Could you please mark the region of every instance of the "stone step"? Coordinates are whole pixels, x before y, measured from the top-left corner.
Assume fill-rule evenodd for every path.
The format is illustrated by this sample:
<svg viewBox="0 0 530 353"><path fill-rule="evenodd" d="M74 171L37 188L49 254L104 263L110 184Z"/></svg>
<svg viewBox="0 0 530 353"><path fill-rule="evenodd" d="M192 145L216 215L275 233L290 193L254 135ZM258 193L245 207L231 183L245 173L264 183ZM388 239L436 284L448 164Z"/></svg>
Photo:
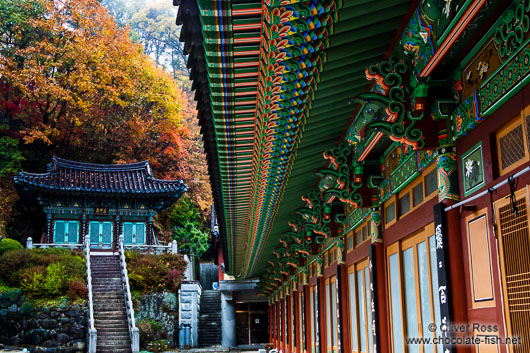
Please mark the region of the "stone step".
<svg viewBox="0 0 530 353"><path fill-rule="evenodd" d="M122 285L122 283L121 278L93 278L92 281L92 286L103 285L116 285L121 287Z"/></svg>
<svg viewBox="0 0 530 353"><path fill-rule="evenodd" d="M111 293L100 293L99 297L94 297L94 303L98 302L101 303L117 303L124 302L124 299L123 292L116 292L115 294Z"/></svg>
<svg viewBox="0 0 530 353"><path fill-rule="evenodd" d="M122 303L123 304L110 305L106 306L103 304L94 307L95 314L96 312L99 314L112 312L116 312L118 311L122 312L126 310L126 308L124 304Z"/></svg>
<svg viewBox="0 0 530 353"><path fill-rule="evenodd" d="M126 332L124 331L116 332L113 330L106 330L108 331L104 331L98 332L97 338L105 341L114 340L130 340L130 336L128 331Z"/></svg>
<svg viewBox="0 0 530 353"><path fill-rule="evenodd" d="M110 314L106 313L94 314L94 318L96 321L97 324L97 320L111 320L122 321L127 322L127 317L125 313L121 313L121 312L118 314Z"/></svg>
<svg viewBox="0 0 530 353"><path fill-rule="evenodd" d="M118 271L109 271L101 272L93 271L92 276L93 280L95 278L121 278L121 273Z"/></svg>
<svg viewBox="0 0 530 353"><path fill-rule="evenodd" d="M119 348L103 347L99 348L98 346L97 351L97 353L131 353L131 347L125 348Z"/></svg>
<svg viewBox="0 0 530 353"><path fill-rule="evenodd" d="M111 284L107 285L101 284L92 284L92 287L94 291L103 290L107 291L114 290L122 289L124 287L120 284Z"/></svg>
<svg viewBox="0 0 530 353"><path fill-rule="evenodd" d="M124 316L125 316L125 310L110 310L108 311L98 311L94 312L94 316L99 318L103 318L106 317L110 319L111 318L120 318Z"/></svg>
<svg viewBox="0 0 530 353"><path fill-rule="evenodd" d="M122 349L127 350L125 349L131 350L131 344L130 342L126 343L112 344L105 342L98 342L96 348L97 346L96 350L98 353L102 351L103 350L108 351L106 350L111 350L113 351L117 349Z"/></svg>
<svg viewBox="0 0 530 353"><path fill-rule="evenodd" d="M93 288L93 292L101 292L97 295L101 298L105 298L116 297L117 295L121 295L123 298L123 289L121 288L117 289L107 290L98 287L97 290L94 290Z"/></svg>
<svg viewBox="0 0 530 353"><path fill-rule="evenodd" d="M108 332L128 332L129 329L127 324L104 324L98 323L100 324L95 324L95 327L98 332L98 336L101 331L101 333Z"/></svg>
<svg viewBox="0 0 530 353"><path fill-rule="evenodd" d="M98 331L98 337L101 335L106 336L104 335L110 334L115 335L113 334L125 335L129 338L129 329L127 325L110 325L108 326L100 326L100 328Z"/></svg>
<svg viewBox="0 0 530 353"><path fill-rule="evenodd" d="M104 264L98 265L91 264L91 270L96 271L121 271L121 266L118 264L108 264L102 265Z"/></svg>

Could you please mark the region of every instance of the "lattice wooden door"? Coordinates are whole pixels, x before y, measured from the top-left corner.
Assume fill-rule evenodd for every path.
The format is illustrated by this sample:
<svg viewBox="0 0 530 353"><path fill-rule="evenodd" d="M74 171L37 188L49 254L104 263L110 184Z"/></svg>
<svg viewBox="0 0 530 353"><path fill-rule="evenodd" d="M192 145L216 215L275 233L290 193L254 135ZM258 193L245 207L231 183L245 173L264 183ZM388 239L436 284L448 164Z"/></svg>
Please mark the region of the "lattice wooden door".
<svg viewBox="0 0 530 353"><path fill-rule="evenodd" d="M506 319L508 330L508 335L514 337L520 336L523 344L511 347L514 353L530 353L530 239L527 196L524 196L516 200L517 214L513 213L513 206L507 201L503 201L497 205L497 210L499 229L499 241L501 261L501 267L506 313Z"/></svg>

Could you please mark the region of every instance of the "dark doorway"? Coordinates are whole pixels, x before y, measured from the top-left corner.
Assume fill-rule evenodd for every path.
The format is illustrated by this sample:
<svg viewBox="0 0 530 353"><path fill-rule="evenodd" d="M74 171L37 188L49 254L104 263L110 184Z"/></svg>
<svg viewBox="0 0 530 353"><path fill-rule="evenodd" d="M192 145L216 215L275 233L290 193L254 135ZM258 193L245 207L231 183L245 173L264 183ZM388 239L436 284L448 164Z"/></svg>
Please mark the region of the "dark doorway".
<svg viewBox="0 0 530 353"><path fill-rule="evenodd" d="M257 302L252 303L236 303L236 345L249 345L253 344L266 343L269 341L268 324L268 304L265 302Z"/></svg>

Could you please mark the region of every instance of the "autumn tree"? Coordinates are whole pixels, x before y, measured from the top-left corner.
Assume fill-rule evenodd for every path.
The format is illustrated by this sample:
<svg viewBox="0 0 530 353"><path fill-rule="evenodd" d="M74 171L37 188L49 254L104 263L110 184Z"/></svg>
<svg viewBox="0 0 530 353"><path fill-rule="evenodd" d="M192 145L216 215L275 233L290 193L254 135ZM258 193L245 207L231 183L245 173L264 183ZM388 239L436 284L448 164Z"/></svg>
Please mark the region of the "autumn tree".
<svg viewBox="0 0 530 353"><path fill-rule="evenodd" d="M9 174L18 171L20 164L27 171L42 171L52 155L98 163L130 162L149 159L157 175L169 178L182 176L181 157L185 144L182 138L189 133L181 124L183 93L176 85L171 75L156 67L149 57L143 54L141 45L132 43L128 27L119 27L104 7L95 0L4 0L0 8L0 14L12 23L0 25L0 106L1 110L0 165ZM1 188L12 188L2 183ZM4 179L9 185L10 176Z"/></svg>

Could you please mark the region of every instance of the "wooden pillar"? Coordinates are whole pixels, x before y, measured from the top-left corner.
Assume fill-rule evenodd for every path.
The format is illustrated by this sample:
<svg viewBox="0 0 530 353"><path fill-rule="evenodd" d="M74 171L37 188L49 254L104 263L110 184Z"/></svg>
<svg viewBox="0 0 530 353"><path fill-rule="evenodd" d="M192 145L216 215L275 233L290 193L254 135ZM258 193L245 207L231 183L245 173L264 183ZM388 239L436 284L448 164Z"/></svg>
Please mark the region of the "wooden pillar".
<svg viewBox="0 0 530 353"><path fill-rule="evenodd" d="M287 333L285 336L287 343L287 353L291 353L293 350L293 338L291 334L293 331L293 324L292 320L293 314L292 312L293 308L292 300L293 302L293 296L294 295L290 294L285 297L285 302L287 305L287 318L285 321L287 324Z"/></svg>
<svg viewBox="0 0 530 353"><path fill-rule="evenodd" d="M346 265L344 263L340 263L337 267L337 280L339 284L338 286L339 290L337 292L338 300L338 304L337 308L340 315L338 317L340 320L340 332L339 337L340 346L339 353L351 352L351 332L349 314L348 299L348 273Z"/></svg>
<svg viewBox="0 0 530 353"><path fill-rule="evenodd" d="M437 164L439 192L438 196L440 204L435 206L434 210L435 220L435 229L437 244L437 252L438 262L444 261L445 273L439 275L439 281L446 277L446 284L449 288L440 302L442 318L447 313L450 321L458 325L468 323L467 310L467 296L465 288L464 262L460 223L460 214L458 209L454 209L445 213L444 208L453 204L459 200L456 149L454 145L442 146L438 151ZM452 348L455 353L470 353L470 346L458 345ZM445 258L440 258L441 253L445 253ZM469 332L463 332L463 336L469 335Z"/></svg>
<svg viewBox="0 0 530 353"><path fill-rule="evenodd" d="M273 304L271 304L270 298L269 300L268 314L269 320L268 319L269 327L269 342L273 342L273 329L272 331L273 323L273 314L272 316L273 310Z"/></svg>
<svg viewBox="0 0 530 353"><path fill-rule="evenodd" d="M385 352L390 351L390 337L387 323L389 316L387 309L387 302L389 299L385 289L385 256L382 238L381 219L380 207L373 207L371 210L370 226L371 236L371 243L369 251L371 293L372 323L371 321L372 328L374 349L374 353Z"/></svg>
<svg viewBox="0 0 530 353"><path fill-rule="evenodd" d="M285 338L285 329L286 323L285 316L285 309L287 309L286 300L286 296L283 296L282 301L281 299L282 306L281 315L280 319L282 323L282 327L281 329L282 331L280 337L281 341L280 346L281 351L284 352L287 348L286 344L287 340Z"/></svg>
<svg viewBox="0 0 530 353"><path fill-rule="evenodd" d="M317 326L318 331L317 332L319 352L326 353L327 351L327 324L326 319L328 314L326 311L326 300L325 281L322 276L317 278L318 302L317 306L319 313L318 318L318 322L319 326Z"/></svg>
<svg viewBox="0 0 530 353"><path fill-rule="evenodd" d="M304 349L309 353L312 353L311 339L312 335L311 319L310 314L311 316L311 312L310 303L311 305L310 296L311 294L309 285L304 285L303 290L304 295L303 299L304 305L304 312L305 318L304 322L305 328L305 345Z"/></svg>
<svg viewBox="0 0 530 353"><path fill-rule="evenodd" d="M52 228L51 230L52 224L52 215L51 213L47 213L47 224L46 241L44 242L48 243L52 243L53 242L52 233ZM39 241L40 243L40 240Z"/></svg>
<svg viewBox="0 0 530 353"><path fill-rule="evenodd" d="M290 307L294 308L293 321L293 329L294 333L293 338L293 343L296 348L296 350L294 350L294 353L300 353L300 318L300 311L299 304L300 302L298 298L300 295L300 293L297 288L293 293L293 299L294 303L295 304Z"/></svg>
<svg viewBox="0 0 530 353"><path fill-rule="evenodd" d="M282 349L281 348L281 321L280 317L281 307L281 301L278 297L276 304L276 343L275 348L278 350Z"/></svg>
<svg viewBox="0 0 530 353"><path fill-rule="evenodd" d="M146 236L148 244L151 245L154 243L154 239L153 222L153 215L150 214L148 218L148 225L147 230L148 232L148 236Z"/></svg>
<svg viewBox="0 0 530 353"><path fill-rule="evenodd" d="M224 259L222 249L222 245L220 240L219 239L216 243L217 244L217 248L218 268L218 279L219 281L224 280L224 273L222 269L222 265L224 264Z"/></svg>
<svg viewBox="0 0 530 353"><path fill-rule="evenodd" d="M86 215L87 214L83 213L80 227L81 243L84 244L86 240L87 232L87 228Z"/></svg>

